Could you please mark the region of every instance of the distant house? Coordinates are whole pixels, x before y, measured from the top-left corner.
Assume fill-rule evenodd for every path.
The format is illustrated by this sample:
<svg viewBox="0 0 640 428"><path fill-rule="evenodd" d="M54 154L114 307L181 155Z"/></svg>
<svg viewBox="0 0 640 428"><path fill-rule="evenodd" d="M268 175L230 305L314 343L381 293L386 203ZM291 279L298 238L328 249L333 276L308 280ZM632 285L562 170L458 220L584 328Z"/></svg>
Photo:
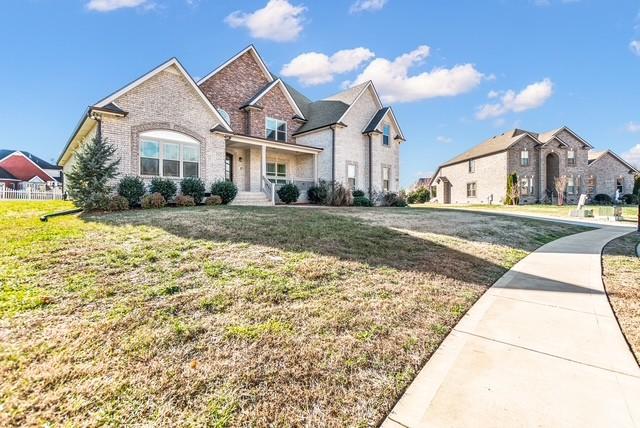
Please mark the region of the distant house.
<svg viewBox="0 0 640 428"><path fill-rule="evenodd" d="M566 199L568 203L577 203L580 195L584 193L590 198L598 194L606 194L612 198L633 192L634 177L639 171L611 150L595 152L590 144L566 126L546 133L537 133L520 129L514 129L493 137L448 161L439 167L431 182L432 196L436 194L435 201L443 203L501 203L505 200L508 175L517 174L521 205L554 201L558 194L555 187L556 178L566 177Z"/></svg>
<svg viewBox="0 0 640 428"><path fill-rule="evenodd" d="M20 190L28 188L43 190L61 186L62 182L61 173L61 168L46 161L26 151L0 149L0 184L6 188Z"/></svg>
<svg viewBox="0 0 640 428"><path fill-rule="evenodd" d="M431 182L431 177L420 177L414 184L410 190L415 190L421 187L429 187Z"/></svg>

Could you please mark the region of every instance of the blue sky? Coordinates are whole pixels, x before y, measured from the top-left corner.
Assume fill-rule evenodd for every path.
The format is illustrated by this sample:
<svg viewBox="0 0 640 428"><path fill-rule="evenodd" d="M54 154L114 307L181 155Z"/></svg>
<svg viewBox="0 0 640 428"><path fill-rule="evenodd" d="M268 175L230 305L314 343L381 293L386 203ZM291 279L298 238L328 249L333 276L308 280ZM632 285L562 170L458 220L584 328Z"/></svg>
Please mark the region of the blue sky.
<svg viewBox="0 0 640 428"><path fill-rule="evenodd" d="M598 148L609 148L640 163L640 2L628 0L491 0L437 1L377 0L321 1L299 0L7 0L0 15L0 38L2 45L0 124L0 148L26 149L46 159L57 158L84 108L169 58L176 55L195 78L201 77L250 43L254 43L274 73L287 74L286 80L313 99L322 98L363 79L373 78L383 98L392 103L407 139L401 150L401 181L404 186L436 169L437 165L487 138L514 127L543 132L566 124Z"/></svg>

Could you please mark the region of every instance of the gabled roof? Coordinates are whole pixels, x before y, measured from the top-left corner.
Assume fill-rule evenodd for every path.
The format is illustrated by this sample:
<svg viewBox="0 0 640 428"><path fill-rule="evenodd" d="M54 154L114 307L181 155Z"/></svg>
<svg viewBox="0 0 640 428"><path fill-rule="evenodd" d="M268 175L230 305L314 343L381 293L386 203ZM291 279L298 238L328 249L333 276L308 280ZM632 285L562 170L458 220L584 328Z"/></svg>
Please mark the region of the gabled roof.
<svg viewBox="0 0 640 428"><path fill-rule="evenodd" d="M358 92L354 99L349 103L349 107L343 114L337 122L342 122L351 109L363 95L368 89L371 89L379 109L383 107L382 103L373 85L372 81L368 81L351 89L358 89ZM345 91L350 97L353 93L350 90Z"/></svg>
<svg viewBox="0 0 640 428"><path fill-rule="evenodd" d="M111 102L103 107L93 106L92 105L92 110L99 112L108 113L110 113L119 116L125 116L129 113L122 109L113 102Z"/></svg>
<svg viewBox="0 0 640 428"><path fill-rule="evenodd" d="M222 70L235 61L243 55L248 52L252 54L258 65L265 76L269 82L275 80L274 76L271 73L254 46L251 44L218 67L197 82L198 86Z"/></svg>
<svg viewBox="0 0 640 428"><path fill-rule="evenodd" d="M363 131L363 134L367 134L369 133L376 132L379 125L385 116L389 115L394 123L395 126L399 133L395 138L405 141L404 135L401 129L393 111L391 107L383 107L376 112L369 123Z"/></svg>
<svg viewBox="0 0 640 428"><path fill-rule="evenodd" d="M546 144L555 138L560 142L566 146L567 146L566 142L562 141L557 135L562 131L566 131L572 135L584 145L588 148L592 148L594 147L566 126L552 130L538 135L538 139L541 143Z"/></svg>
<svg viewBox="0 0 640 428"><path fill-rule="evenodd" d="M635 167L627 162L611 150L600 151L598 152L590 150L588 153L588 166L590 166L597 161L604 157L604 155L608 154L610 155L627 167L632 171L636 173L640 173L640 171Z"/></svg>
<svg viewBox="0 0 640 428"><path fill-rule="evenodd" d="M41 169L50 169L54 170L61 169L56 165L54 165L34 155L29 152L21 150L14 150L0 149L0 162L14 153L18 153L22 155L31 161L37 166Z"/></svg>
<svg viewBox="0 0 640 428"><path fill-rule="evenodd" d="M255 106L259 100L263 98L270 91L277 86L280 86L283 92L289 103L296 113L300 118L306 120L305 116L299 107L292 95L283 81L279 79L279 78L269 83L259 90L257 94L244 105L241 108L252 106Z"/></svg>
<svg viewBox="0 0 640 428"><path fill-rule="evenodd" d="M172 66L176 67L180 73L184 76L199 96L211 111L219 122L230 131L232 130L217 110L212 104L193 79L177 59L174 57L118 90L98 102L91 107L94 109L104 109L113 104L115 100L132 89L138 86L154 76Z"/></svg>
<svg viewBox="0 0 640 428"><path fill-rule="evenodd" d="M340 92L324 98L326 100L341 101L349 105L353 103L363 90L370 82L365 82L358 85L349 88L345 90Z"/></svg>
<svg viewBox="0 0 640 428"><path fill-rule="evenodd" d="M340 119L350 106L341 101L325 100L321 100L307 104L307 120L293 135L298 135L307 132L327 127L333 125L338 124Z"/></svg>
<svg viewBox="0 0 640 428"><path fill-rule="evenodd" d="M0 168L0 180L17 181L21 181L18 179L14 176L8 171L1 167Z"/></svg>

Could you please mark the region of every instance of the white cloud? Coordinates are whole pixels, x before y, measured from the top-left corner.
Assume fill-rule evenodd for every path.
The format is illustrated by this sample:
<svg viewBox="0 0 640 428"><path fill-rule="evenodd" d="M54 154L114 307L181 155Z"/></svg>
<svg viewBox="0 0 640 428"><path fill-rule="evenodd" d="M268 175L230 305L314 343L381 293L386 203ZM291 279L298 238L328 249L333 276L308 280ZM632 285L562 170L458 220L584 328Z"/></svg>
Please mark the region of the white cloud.
<svg viewBox="0 0 640 428"><path fill-rule="evenodd" d="M352 49L340 50L329 57L325 54L314 52L310 52L299 55L292 60L282 68L281 74L286 77L297 77L303 85L317 85L333 81L335 75L345 73L354 70L364 62L374 57L374 53L368 49L361 47Z"/></svg>
<svg viewBox="0 0 640 428"><path fill-rule="evenodd" d="M491 90L487 95L488 98L490 99L497 98L500 94L500 92L499 91Z"/></svg>
<svg viewBox="0 0 640 428"><path fill-rule="evenodd" d="M635 123L637 122L630 121L625 125L625 129L629 132L631 133L635 133L640 132L640 123Z"/></svg>
<svg viewBox="0 0 640 428"><path fill-rule="evenodd" d="M453 141L453 139L449 137L443 136L437 136L436 139L436 143L441 144L451 144Z"/></svg>
<svg viewBox="0 0 640 428"><path fill-rule="evenodd" d="M630 44L629 46L632 52L636 55L640 56L640 40L633 40Z"/></svg>
<svg viewBox="0 0 640 428"><path fill-rule="evenodd" d="M640 144L636 144L636 145L622 155L623 160L624 159L631 164L638 168L640 168Z"/></svg>
<svg viewBox="0 0 640 428"><path fill-rule="evenodd" d="M544 80L530 84L518 93L512 90L507 90L504 94L500 96L499 102L480 106L476 114L476 118L482 120L501 116L511 112L520 112L542 106L553 94L553 84L550 79L546 78Z"/></svg>
<svg viewBox="0 0 640 428"><path fill-rule="evenodd" d="M225 22L233 28L246 27L250 32L253 37L271 40L279 42L284 42L296 40L303 29L303 14L306 9L303 5L295 6L291 4L286 0L269 0L265 7L250 13L246 13L238 10L232 13L225 18Z"/></svg>
<svg viewBox="0 0 640 428"><path fill-rule="evenodd" d="M410 52L397 57L392 61L382 58L376 58L367 66L351 85L359 84L370 80L374 82L381 95L383 102L388 103L411 102L436 97L458 95L469 91L479 85L484 77L472 64L457 65L451 68L436 68L431 71L409 76L409 69L425 60L429 56L430 47L423 45Z"/></svg>
<svg viewBox="0 0 640 428"><path fill-rule="evenodd" d="M100 12L108 12L124 8L130 8L143 7L149 9L154 7L154 3L153 3L148 0L90 0L86 6L89 10Z"/></svg>
<svg viewBox="0 0 640 428"><path fill-rule="evenodd" d="M364 11L374 11L381 10L387 2L387 0L358 0L350 6L350 13L356 13Z"/></svg>

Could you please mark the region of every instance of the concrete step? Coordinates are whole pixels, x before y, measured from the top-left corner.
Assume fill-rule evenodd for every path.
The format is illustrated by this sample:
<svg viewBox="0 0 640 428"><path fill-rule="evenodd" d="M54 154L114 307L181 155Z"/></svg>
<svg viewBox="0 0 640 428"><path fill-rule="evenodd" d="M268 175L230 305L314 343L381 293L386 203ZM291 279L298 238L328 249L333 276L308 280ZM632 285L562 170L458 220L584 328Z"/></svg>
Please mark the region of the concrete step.
<svg viewBox="0 0 640 428"><path fill-rule="evenodd" d="M262 192L258 192L240 191L230 205L247 206L271 206L272 204L269 198Z"/></svg>

